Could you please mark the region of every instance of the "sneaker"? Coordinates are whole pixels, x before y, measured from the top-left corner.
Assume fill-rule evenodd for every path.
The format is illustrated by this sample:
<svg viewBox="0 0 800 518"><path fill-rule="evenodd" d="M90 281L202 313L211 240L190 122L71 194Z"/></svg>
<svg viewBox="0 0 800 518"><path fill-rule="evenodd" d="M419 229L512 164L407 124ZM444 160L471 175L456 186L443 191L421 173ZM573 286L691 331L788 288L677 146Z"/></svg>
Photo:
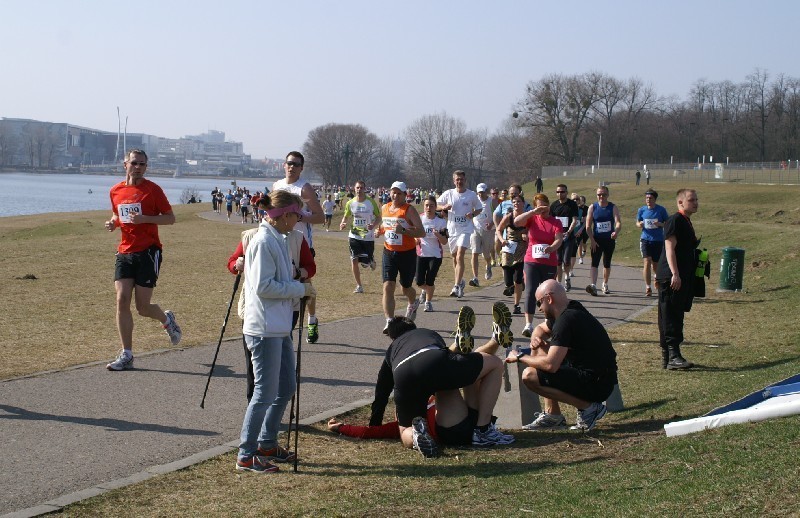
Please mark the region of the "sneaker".
<svg viewBox="0 0 800 518"><path fill-rule="evenodd" d="M595 427L597 421L603 417L606 413L607 409L605 405L601 403L593 402L586 410L578 410L576 421L576 425L569 428L573 430L579 430L588 431Z"/></svg>
<svg viewBox="0 0 800 518"><path fill-rule="evenodd" d="M236 471L247 471L263 473L274 473L279 471L278 467L259 455L255 455L247 458L241 458L237 460L236 467Z"/></svg>
<svg viewBox="0 0 800 518"><path fill-rule="evenodd" d="M606 295L611 293L609 288L607 284L604 283L602 287L602 290L605 295L606 293Z"/></svg>
<svg viewBox="0 0 800 518"><path fill-rule="evenodd" d="M374 259L371 259L369 263L369 267L371 270L375 270L376 268L376 263Z"/></svg>
<svg viewBox="0 0 800 518"><path fill-rule="evenodd" d="M419 301L420 304L424 304L426 301L426 294L424 290L420 292Z"/></svg>
<svg viewBox="0 0 800 518"><path fill-rule="evenodd" d="M567 275L565 279L565 284L564 286L566 291L569 292L571 289L571 283L569 275Z"/></svg>
<svg viewBox="0 0 800 518"><path fill-rule="evenodd" d="M382 333L386 335L388 335L388 327L391 320L392 319L387 318L386 321L385 327L383 329Z"/></svg>
<svg viewBox="0 0 800 518"><path fill-rule="evenodd" d="M459 285L454 285L451 291L449 296L452 297L458 297L459 295Z"/></svg>
<svg viewBox="0 0 800 518"><path fill-rule="evenodd" d="M117 371L132 369L133 367L134 359L133 355L129 352L122 350L119 354L114 361L111 362L106 366L108 370Z"/></svg>
<svg viewBox="0 0 800 518"><path fill-rule="evenodd" d="M274 461L283 463L288 462L293 462L297 457L295 452L286 449L279 446L277 446L268 450L265 450L259 447L257 450L256 456L260 456L269 461Z"/></svg>
<svg viewBox="0 0 800 518"><path fill-rule="evenodd" d="M524 326L522 333L521 333L523 337L529 338L532 336L533 328L532 322Z"/></svg>
<svg viewBox="0 0 800 518"><path fill-rule="evenodd" d="M369 267L369 265L367 263L359 262L360 267L363 269L365 269Z"/></svg>
<svg viewBox="0 0 800 518"><path fill-rule="evenodd" d="M486 266L486 269L484 277L485 277L485 280L488 280L492 279L492 265L490 264Z"/></svg>
<svg viewBox="0 0 800 518"><path fill-rule="evenodd" d="M437 444L430 435L428 431L428 425L426 419L422 417L415 417L412 421L413 444L413 448L421 453L426 458L431 458L439 456L439 449Z"/></svg>
<svg viewBox="0 0 800 518"><path fill-rule="evenodd" d="M307 326L307 336L306 340L308 344L313 344L317 342L319 337L318 324L316 321L313 323L309 323Z"/></svg>
<svg viewBox="0 0 800 518"><path fill-rule="evenodd" d="M459 283L459 287L463 290L465 288L466 284L466 283L463 278L462 279Z"/></svg>
<svg viewBox="0 0 800 518"><path fill-rule="evenodd" d="M584 264L584 262L583 257L579 257L578 262L578 264Z"/></svg>
<svg viewBox="0 0 800 518"><path fill-rule="evenodd" d="M479 283L477 277L476 279L475 277L471 279L468 284L473 287L479 287Z"/></svg>
<svg viewBox="0 0 800 518"><path fill-rule="evenodd" d="M596 286L593 284L587 285L586 292L590 294L591 295L596 297L598 294Z"/></svg>
<svg viewBox="0 0 800 518"><path fill-rule="evenodd" d="M163 327L168 335L170 339L172 345L178 345L181 340L182 336L181 328L177 323L174 316L173 312L170 310L166 310L165 313L167 320Z"/></svg>
<svg viewBox="0 0 800 518"><path fill-rule="evenodd" d="M503 293L503 295L508 296L513 296L514 292L514 286L512 285L504 288Z"/></svg>
<svg viewBox="0 0 800 518"><path fill-rule="evenodd" d="M426 312L433 312L433 308L432 303L428 301L424 303L424 307L423 311Z"/></svg>
<svg viewBox="0 0 800 518"><path fill-rule="evenodd" d="M415 299L414 303L408 304L405 316L410 320L414 321L416 317L419 304L419 300Z"/></svg>
<svg viewBox="0 0 800 518"><path fill-rule="evenodd" d="M458 287L457 299L458 298L462 298L464 295L464 291L465 285L464 287L464 282L463 279L461 283Z"/></svg>
<svg viewBox="0 0 800 518"><path fill-rule="evenodd" d="M472 445L475 446L485 447L499 445L506 445L511 444L515 441L514 436L503 434L496 429L493 424L490 424L488 428L485 432L481 432L476 426L473 431Z"/></svg>
<svg viewBox="0 0 800 518"><path fill-rule="evenodd" d="M357 285L353 292L355 294L360 294L364 293L364 290L362 286L361 285Z"/></svg>
<svg viewBox="0 0 800 518"><path fill-rule="evenodd" d="M645 291L645 295L648 297L652 296L652 288L649 286L647 286Z"/></svg>
<svg viewBox="0 0 800 518"><path fill-rule="evenodd" d="M470 333L475 324L475 314L473 309L468 306L463 306L460 310L457 319L457 327L454 334L455 338L454 342L457 352L465 354L471 352L474 346L474 340Z"/></svg>
<svg viewBox="0 0 800 518"><path fill-rule="evenodd" d="M511 314L506 304L502 302L497 302L493 304L492 311L493 320L492 327L492 338L496 340L501 347L505 348L510 347L513 342L513 334L510 330L512 319Z"/></svg>
<svg viewBox="0 0 800 518"><path fill-rule="evenodd" d="M522 313L521 309L519 304L515 304L514 307L513 314L517 315L521 315Z"/></svg>
<svg viewBox="0 0 800 518"><path fill-rule="evenodd" d="M530 423L522 427L523 430L553 430L566 428L566 418L561 414L551 414L544 412L539 412L535 419Z"/></svg>
<svg viewBox="0 0 800 518"><path fill-rule="evenodd" d="M569 278L575 277L574 276L574 272L572 269L569 273Z"/></svg>

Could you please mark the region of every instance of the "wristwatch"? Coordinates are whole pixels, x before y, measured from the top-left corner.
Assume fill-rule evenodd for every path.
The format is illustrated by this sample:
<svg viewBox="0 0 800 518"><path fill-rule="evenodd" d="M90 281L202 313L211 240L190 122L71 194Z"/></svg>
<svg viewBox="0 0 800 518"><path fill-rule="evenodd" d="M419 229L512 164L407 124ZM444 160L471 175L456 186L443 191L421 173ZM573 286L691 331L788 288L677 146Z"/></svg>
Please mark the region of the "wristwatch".
<svg viewBox="0 0 800 518"><path fill-rule="evenodd" d="M516 358L517 361L520 361L520 357L521 358L526 355L526 353L522 351L518 351Z"/></svg>

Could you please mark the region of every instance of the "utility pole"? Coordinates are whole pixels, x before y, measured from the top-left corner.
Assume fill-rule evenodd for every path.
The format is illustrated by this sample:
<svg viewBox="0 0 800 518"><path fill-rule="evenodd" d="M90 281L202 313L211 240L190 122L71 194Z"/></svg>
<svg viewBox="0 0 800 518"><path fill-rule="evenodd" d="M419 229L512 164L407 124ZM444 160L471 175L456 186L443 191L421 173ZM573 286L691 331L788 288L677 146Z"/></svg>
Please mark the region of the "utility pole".
<svg viewBox="0 0 800 518"><path fill-rule="evenodd" d="M350 150L349 143L346 143L345 148L343 152L345 159L345 173L344 180L345 188L349 187L348 179L349 171L349 163L350 155L354 153L354 152Z"/></svg>

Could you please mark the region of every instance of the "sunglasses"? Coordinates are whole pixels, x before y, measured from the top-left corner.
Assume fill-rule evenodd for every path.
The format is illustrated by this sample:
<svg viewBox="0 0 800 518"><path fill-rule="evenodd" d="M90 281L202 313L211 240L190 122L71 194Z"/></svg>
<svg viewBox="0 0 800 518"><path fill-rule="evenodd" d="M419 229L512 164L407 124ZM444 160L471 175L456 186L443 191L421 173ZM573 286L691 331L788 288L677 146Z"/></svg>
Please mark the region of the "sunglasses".
<svg viewBox="0 0 800 518"><path fill-rule="evenodd" d="M550 293L545 293L542 298L536 300L536 307L539 308L540 308L543 301L546 296L550 295Z"/></svg>
<svg viewBox="0 0 800 518"><path fill-rule="evenodd" d="M302 164L298 162L290 161L286 161L285 164L290 167L302 167Z"/></svg>
<svg viewBox="0 0 800 518"><path fill-rule="evenodd" d="M565 193L568 191L556 191L557 194Z"/></svg>
<svg viewBox="0 0 800 518"><path fill-rule="evenodd" d="M132 161L128 163L134 167L139 166L145 167L147 166L147 162L142 162Z"/></svg>

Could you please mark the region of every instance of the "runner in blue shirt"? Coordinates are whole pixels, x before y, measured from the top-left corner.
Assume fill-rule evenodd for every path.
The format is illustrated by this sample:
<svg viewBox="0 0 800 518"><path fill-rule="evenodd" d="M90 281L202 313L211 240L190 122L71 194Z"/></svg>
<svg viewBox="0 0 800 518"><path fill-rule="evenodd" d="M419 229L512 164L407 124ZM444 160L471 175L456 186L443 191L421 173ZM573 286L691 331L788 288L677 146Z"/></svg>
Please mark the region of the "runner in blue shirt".
<svg viewBox="0 0 800 518"><path fill-rule="evenodd" d="M652 189L648 189L645 193L645 205L639 208L637 214L637 227L642 230L640 241L640 249L643 260L643 277L645 284L645 296L652 296L652 275L663 249L664 243L664 237L663 226L669 215L665 208L656 204L658 193Z"/></svg>

